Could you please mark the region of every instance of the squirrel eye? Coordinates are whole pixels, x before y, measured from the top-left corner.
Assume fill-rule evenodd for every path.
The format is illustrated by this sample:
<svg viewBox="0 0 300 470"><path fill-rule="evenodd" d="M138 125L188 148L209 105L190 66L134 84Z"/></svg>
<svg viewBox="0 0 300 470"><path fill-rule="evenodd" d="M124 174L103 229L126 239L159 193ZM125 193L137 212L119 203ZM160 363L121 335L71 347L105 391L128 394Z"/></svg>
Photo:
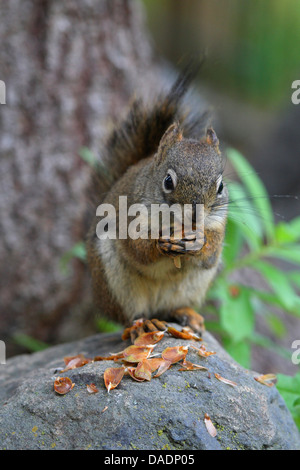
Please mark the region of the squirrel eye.
<svg viewBox="0 0 300 470"><path fill-rule="evenodd" d="M221 181L217 191L218 194L221 195L224 187L223 182Z"/></svg>
<svg viewBox="0 0 300 470"><path fill-rule="evenodd" d="M173 180L170 174L166 174L168 175L164 178L163 185L163 187L164 191L168 193L174 190L175 188Z"/></svg>

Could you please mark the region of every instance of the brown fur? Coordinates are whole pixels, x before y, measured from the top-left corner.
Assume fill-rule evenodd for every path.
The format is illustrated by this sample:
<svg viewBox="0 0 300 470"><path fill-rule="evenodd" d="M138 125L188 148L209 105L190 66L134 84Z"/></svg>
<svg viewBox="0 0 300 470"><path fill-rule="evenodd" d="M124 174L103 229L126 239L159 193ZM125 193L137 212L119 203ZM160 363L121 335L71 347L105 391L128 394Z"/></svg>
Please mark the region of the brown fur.
<svg viewBox="0 0 300 470"><path fill-rule="evenodd" d="M176 311L176 318L183 317L194 327L197 323L193 314L186 314L193 303L202 304L208 288L217 271L220 261L226 221L226 213L227 191L225 185L222 194L218 194L218 183L223 171L223 163L219 148L219 142L213 130L209 128L204 138L197 140L189 138L189 127L185 127L180 101L186 89L189 80L186 76L178 78L169 95L164 97L160 96L150 109L138 101L135 102L127 118L110 136L105 147L97 186L98 202L113 204L119 216L119 196L127 196L129 205L140 202L150 209L151 204L203 204L205 211L205 244L201 251L180 253L172 240L168 240L166 252L159 247L160 240L136 239L99 240L95 233L97 220L95 219L89 233L87 245L95 298L101 312L109 317L125 324L130 323L135 317L142 316L148 318L153 315L166 318ZM176 187L169 193L163 191L163 180L171 170L176 176ZM176 267L173 260L179 255L181 268ZM202 125L202 114L192 127L196 128L196 122ZM199 328L203 320L198 317Z"/></svg>

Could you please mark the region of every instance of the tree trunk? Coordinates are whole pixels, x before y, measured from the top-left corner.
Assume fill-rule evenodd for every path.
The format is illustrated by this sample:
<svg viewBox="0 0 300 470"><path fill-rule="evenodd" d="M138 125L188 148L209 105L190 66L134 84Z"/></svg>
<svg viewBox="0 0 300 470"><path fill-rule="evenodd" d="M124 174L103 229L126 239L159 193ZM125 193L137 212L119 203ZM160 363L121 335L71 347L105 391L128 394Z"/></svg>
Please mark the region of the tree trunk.
<svg viewBox="0 0 300 470"><path fill-rule="evenodd" d="M12 337L17 333L22 332L44 341L53 342L74 339L91 332L93 322L88 321L91 302L88 271L84 263L75 261L68 276L61 271L60 262L62 255L85 237L84 215L88 204L86 192L91 170L78 154L82 146L86 146L96 153L99 143L112 119L116 117L139 85L139 77L143 76L145 86L153 63L151 48L144 27L140 4L132 0L11 0L0 4L1 23L0 78L6 84L6 104L0 104L0 150L1 160L0 235L0 305L1 317L0 338L6 342L8 355L20 351L13 346Z"/></svg>

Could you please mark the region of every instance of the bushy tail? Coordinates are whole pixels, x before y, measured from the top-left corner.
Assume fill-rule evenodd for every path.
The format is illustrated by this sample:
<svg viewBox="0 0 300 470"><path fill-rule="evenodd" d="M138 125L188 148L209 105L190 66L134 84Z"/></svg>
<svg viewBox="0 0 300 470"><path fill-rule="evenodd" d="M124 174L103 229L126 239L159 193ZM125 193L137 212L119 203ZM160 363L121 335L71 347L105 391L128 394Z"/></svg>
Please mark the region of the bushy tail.
<svg viewBox="0 0 300 470"><path fill-rule="evenodd" d="M101 162L98 168L99 184L97 190L98 194L98 198L105 195L114 182L118 180L126 171L130 166L151 155L156 152L161 138L164 133L167 129L176 119L182 126L185 137L192 137L196 130L200 133L205 126L205 120L207 113L190 113L183 110L182 103L182 99L187 91L200 66L201 65L193 66L189 65L179 76L170 90L168 94L159 94L151 105L147 105L141 100L135 100L132 105L129 112L123 121L116 127L108 138L101 154Z"/></svg>

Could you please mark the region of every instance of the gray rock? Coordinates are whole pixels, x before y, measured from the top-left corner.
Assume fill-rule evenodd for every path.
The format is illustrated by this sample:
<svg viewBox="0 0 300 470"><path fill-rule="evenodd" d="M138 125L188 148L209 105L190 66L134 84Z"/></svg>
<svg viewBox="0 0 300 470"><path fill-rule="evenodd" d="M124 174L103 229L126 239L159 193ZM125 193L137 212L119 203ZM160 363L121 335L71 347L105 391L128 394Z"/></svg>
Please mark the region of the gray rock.
<svg viewBox="0 0 300 470"><path fill-rule="evenodd" d="M234 449L300 449L300 436L289 412L275 387L269 388L254 380L255 373L244 369L233 361L209 333L204 333L204 342L209 350L213 350L218 353L205 359L199 357L194 349L189 349L188 360L208 367L209 371L179 371L178 363L158 378L154 378L149 382L137 382L125 375L119 387L107 393L103 380L103 372L108 367L119 367L112 361L95 362L61 374L55 373L55 369L64 365L62 357L82 353L89 357L121 351L127 344L121 341L119 334L97 335L85 340L58 346L34 354L15 357L0 368L0 449L92 449L127 450L138 449L157 450ZM54 378L59 375L68 376L75 384L74 390L63 396L56 394L53 389ZM158 353L168 346L189 344L185 341L166 337L154 349ZM205 412L209 415L217 430L217 437L211 437L206 428L204 421ZM217 380L214 373L236 382L239 386L233 387ZM86 387L87 383L95 383L99 390L97 394L88 394Z"/></svg>

